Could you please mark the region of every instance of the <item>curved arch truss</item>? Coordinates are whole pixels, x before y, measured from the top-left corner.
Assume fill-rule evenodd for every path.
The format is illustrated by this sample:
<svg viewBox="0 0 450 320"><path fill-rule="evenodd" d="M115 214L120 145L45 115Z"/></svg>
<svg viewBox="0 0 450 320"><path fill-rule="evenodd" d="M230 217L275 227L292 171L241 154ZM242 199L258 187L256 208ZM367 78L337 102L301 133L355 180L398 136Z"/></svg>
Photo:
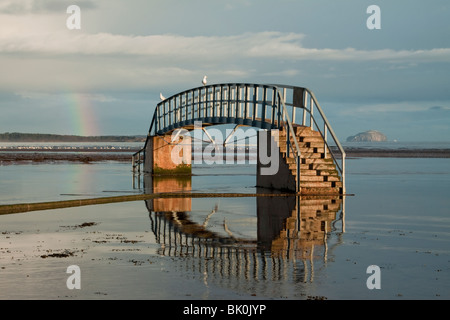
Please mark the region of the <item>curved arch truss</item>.
<svg viewBox="0 0 450 320"><path fill-rule="evenodd" d="M306 88L302 87L272 84L228 83L207 85L190 89L166 98L157 104L154 113L148 134L146 145L150 137L168 134L179 128L190 130L198 128L198 122L203 127L224 124L234 124L238 126L250 126L265 130L279 129L284 131L286 135L286 147L287 157L294 157L297 165L298 174L300 173L301 155L301 149L297 138L299 130L306 127L319 133L323 140L325 156L329 152L344 182L345 170L345 152L326 117L313 92ZM141 151L136 154L140 160Z"/></svg>

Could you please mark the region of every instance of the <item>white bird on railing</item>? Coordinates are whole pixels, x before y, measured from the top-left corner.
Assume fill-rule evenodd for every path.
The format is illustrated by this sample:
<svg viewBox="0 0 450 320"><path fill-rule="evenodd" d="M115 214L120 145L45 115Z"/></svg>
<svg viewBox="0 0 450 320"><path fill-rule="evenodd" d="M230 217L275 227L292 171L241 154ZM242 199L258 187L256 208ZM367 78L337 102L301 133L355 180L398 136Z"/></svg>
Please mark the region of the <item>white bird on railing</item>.
<svg viewBox="0 0 450 320"><path fill-rule="evenodd" d="M205 87L207 83L207 82L206 78L207 80L207 78L206 74L203 78L202 83Z"/></svg>
<svg viewBox="0 0 450 320"><path fill-rule="evenodd" d="M161 92L160 94L160 98L163 102L164 99L165 101L166 99L162 94Z"/></svg>

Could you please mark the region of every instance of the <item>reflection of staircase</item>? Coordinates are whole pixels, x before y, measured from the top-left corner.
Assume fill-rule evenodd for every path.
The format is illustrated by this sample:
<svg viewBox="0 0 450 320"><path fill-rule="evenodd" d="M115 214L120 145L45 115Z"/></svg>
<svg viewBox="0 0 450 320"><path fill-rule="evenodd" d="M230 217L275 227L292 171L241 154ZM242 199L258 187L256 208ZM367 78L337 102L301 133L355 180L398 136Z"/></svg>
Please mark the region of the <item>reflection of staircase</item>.
<svg viewBox="0 0 450 320"><path fill-rule="evenodd" d="M279 256L289 256L293 254L302 256L306 256L312 250L315 245L324 245L327 233L331 233L332 224L336 219L337 212L341 209L342 199L338 196L324 196L322 197L301 197L296 204L295 208L291 211L291 216L285 220L285 227L280 231L279 236L272 240L271 250L272 254Z"/></svg>
<svg viewBox="0 0 450 320"><path fill-rule="evenodd" d="M325 146L324 141L319 131L313 131L310 127L302 126L294 126L297 141L299 145L301 154L300 177L300 186L302 194L313 194L317 195L324 194L338 194L342 193L342 182L332 158L329 149ZM281 128L277 141L282 158L286 161L293 176L297 179L297 167L292 151L287 158L286 145L287 135L285 130ZM276 135L272 136L276 139Z"/></svg>

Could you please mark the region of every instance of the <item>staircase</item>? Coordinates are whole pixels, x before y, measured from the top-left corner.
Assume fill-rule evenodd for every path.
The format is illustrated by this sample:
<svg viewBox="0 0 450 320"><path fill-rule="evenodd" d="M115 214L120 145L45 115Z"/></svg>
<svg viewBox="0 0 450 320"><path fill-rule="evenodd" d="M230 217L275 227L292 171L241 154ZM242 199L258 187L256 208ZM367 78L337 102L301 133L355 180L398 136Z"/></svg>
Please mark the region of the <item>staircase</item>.
<svg viewBox="0 0 450 320"><path fill-rule="evenodd" d="M329 150L326 146L320 132L312 130L309 126L294 126L295 137L300 148L300 193L306 195L325 195L342 194L343 183L334 163ZM281 155L289 167L291 173L294 177L297 183L297 165L292 151L287 157L287 133L284 128L279 131L278 137L272 133L273 138L277 142Z"/></svg>

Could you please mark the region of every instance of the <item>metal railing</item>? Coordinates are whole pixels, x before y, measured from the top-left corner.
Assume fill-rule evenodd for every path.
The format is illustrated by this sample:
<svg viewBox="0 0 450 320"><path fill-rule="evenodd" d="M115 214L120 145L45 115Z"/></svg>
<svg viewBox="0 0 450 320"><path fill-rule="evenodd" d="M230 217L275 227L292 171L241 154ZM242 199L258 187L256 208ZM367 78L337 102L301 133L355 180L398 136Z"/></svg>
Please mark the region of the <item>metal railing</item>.
<svg viewBox="0 0 450 320"><path fill-rule="evenodd" d="M284 110L288 110L291 115L291 121L293 125L309 126L313 130L320 132L324 142L324 147L325 157L329 151L331 156L342 179L342 193L345 194L345 163L346 155L345 151L327 118L317 99L312 91L306 88L300 87L281 85L273 85L280 89L284 98L284 102L285 106Z"/></svg>
<svg viewBox="0 0 450 320"><path fill-rule="evenodd" d="M145 148L143 148L132 155L132 169L133 175L137 174L140 175L143 170L141 170L142 165L143 166L145 158Z"/></svg>
<svg viewBox="0 0 450 320"><path fill-rule="evenodd" d="M343 193L345 193L345 152L317 100L314 94L307 88L274 84L268 85L241 83L227 83L223 84L214 84L190 89L169 97L157 104L147 137L165 134L180 128L194 128L195 121L201 121L203 126L226 124L232 124L256 127L262 129L280 129L284 127L287 133L287 154L293 153L297 166L297 188L299 188L300 178L300 150L294 129L295 126L309 126L314 130L319 131L324 141L325 154L329 151L334 162L341 176L343 185ZM340 165L334 152L339 152L341 159ZM142 150L134 155L140 154ZM144 150L147 144L147 139Z"/></svg>

